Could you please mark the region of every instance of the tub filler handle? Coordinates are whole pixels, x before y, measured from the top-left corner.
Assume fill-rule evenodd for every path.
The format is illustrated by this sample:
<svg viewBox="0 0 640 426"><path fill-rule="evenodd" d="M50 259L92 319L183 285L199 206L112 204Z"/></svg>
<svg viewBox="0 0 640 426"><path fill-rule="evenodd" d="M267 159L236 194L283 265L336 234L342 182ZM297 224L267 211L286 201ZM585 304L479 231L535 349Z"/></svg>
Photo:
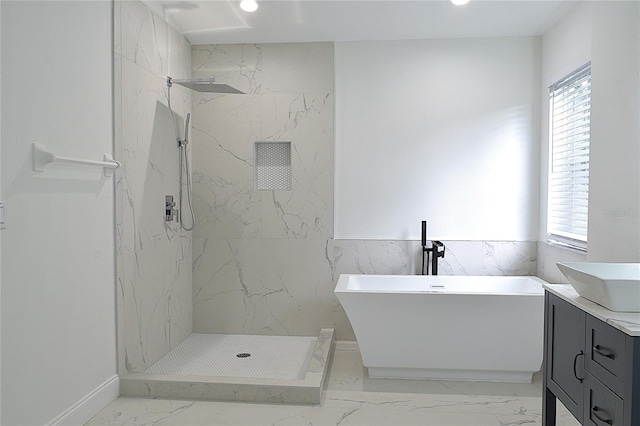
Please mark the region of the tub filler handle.
<svg viewBox="0 0 640 426"><path fill-rule="evenodd" d="M577 374L577 361L579 356L583 356L584 354L584 353L581 349L580 352L575 355L573 363L573 370L575 378L581 383L583 382L583 378L579 378Z"/></svg>

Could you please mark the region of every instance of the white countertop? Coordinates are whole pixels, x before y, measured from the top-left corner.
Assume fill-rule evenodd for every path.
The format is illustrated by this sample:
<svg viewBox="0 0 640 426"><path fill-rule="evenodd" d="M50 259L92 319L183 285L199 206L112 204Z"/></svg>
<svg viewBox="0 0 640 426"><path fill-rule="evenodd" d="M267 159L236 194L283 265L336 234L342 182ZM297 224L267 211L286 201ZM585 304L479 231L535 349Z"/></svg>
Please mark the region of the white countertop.
<svg viewBox="0 0 640 426"><path fill-rule="evenodd" d="M543 284L543 288L593 316L631 336L640 336L640 313L633 313L613 312L598 304L582 297L576 292L570 284Z"/></svg>

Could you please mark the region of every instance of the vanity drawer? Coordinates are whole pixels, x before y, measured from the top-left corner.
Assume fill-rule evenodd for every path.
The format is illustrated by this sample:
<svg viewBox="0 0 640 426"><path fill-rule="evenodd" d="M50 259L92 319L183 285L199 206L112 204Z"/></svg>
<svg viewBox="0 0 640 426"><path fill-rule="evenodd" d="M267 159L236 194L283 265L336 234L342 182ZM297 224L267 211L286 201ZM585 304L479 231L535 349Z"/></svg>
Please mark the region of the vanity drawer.
<svg viewBox="0 0 640 426"><path fill-rule="evenodd" d="M593 426L624 425L624 405L623 400L608 388L588 373L586 373L585 380L586 385L585 400L584 424Z"/></svg>
<svg viewBox="0 0 640 426"><path fill-rule="evenodd" d="M586 340L586 346L585 369L592 375L620 396L624 397L623 393L624 389L625 375L625 335L620 331L594 317L587 315L586 322L587 331Z"/></svg>

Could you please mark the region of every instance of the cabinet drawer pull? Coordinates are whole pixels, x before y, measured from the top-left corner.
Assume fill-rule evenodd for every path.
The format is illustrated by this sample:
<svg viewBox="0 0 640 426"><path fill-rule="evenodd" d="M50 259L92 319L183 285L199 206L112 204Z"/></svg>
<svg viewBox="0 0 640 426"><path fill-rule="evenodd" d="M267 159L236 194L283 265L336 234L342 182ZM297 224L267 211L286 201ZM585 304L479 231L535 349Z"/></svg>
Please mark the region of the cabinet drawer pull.
<svg viewBox="0 0 640 426"><path fill-rule="evenodd" d="M595 345L593 348L594 351L598 354L605 357L609 358L613 360L615 359L615 354L610 352L605 352L601 346L599 345Z"/></svg>
<svg viewBox="0 0 640 426"><path fill-rule="evenodd" d="M575 378L581 383L583 382L583 378L579 378L577 375L577 368L576 370L577 365L577 361L579 356L584 355L584 353L581 349L580 352L575 355L573 363L573 370Z"/></svg>
<svg viewBox="0 0 640 426"><path fill-rule="evenodd" d="M608 424L612 426L613 422L611 419L606 419L602 417L598 414L598 411L600 411L599 407L595 406L591 409L591 410L594 416L600 421Z"/></svg>

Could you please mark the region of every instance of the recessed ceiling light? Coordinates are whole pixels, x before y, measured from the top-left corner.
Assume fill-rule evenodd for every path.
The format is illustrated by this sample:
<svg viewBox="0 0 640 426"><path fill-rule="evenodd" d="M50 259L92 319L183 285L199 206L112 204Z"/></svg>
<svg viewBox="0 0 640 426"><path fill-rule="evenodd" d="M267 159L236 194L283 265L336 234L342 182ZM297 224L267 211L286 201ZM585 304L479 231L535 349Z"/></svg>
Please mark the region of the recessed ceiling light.
<svg viewBox="0 0 640 426"><path fill-rule="evenodd" d="M465 5L471 0L450 0L452 4L459 6L464 5Z"/></svg>
<svg viewBox="0 0 640 426"><path fill-rule="evenodd" d="M253 12L257 10L258 6L256 0L241 0L240 4L240 8L246 12Z"/></svg>

